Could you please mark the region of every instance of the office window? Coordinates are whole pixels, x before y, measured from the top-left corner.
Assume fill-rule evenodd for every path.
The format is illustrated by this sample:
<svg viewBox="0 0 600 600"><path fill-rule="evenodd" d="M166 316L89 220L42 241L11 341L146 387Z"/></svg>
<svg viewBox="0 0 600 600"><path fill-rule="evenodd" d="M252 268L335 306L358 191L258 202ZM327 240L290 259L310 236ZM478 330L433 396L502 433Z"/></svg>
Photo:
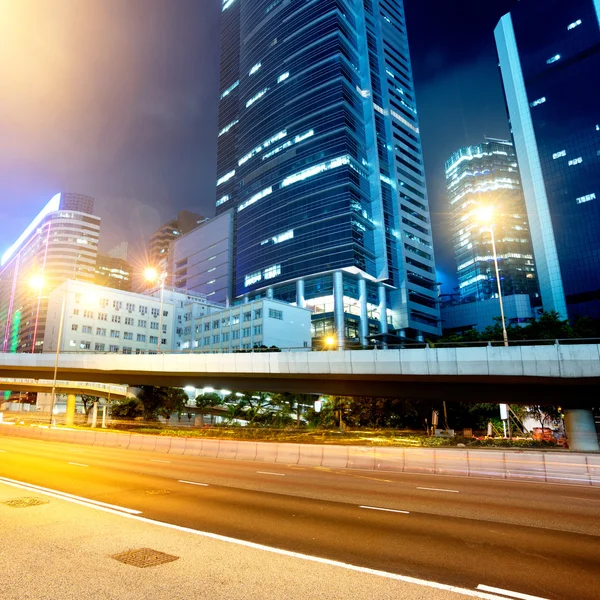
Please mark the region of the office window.
<svg viewBox="0 0 600 600"><path fill-rule="evenodd" d="M246 322L251 321L252 315L251 311L250 311L243 313L243 321Z"/></svg>
<svg viewBox="0 0 600 600"><path fill-rule="evenodd" d="M121 316L119 315L112 315L111 317L111 321L114 323L121 323Z"/></svg>
<svg viewBox="0 0 600 600"><path fill-rule="evenodd" d="M150 336L149 338L149 342L152 344L158 344L158 336Z"/></svg>
<svg viewBox="0 0 600 600"><path fill-rule="evenodd" d="M251 333L251 328L247 327L249 328L244 328L242 331L242 337L250 337Z"/></svg>
<svg viewBox="0 0 600 600"><path fill-rule="evenodd" d="M76 347L77 344L75 340L70 340L69 345L71 347Z"/></svg>
<svg viewBox="0 0 600 600"><path fill-rule="evenodd" d="M127 303L126 305L126 309L128 312L132 312L135 311L135 304L131 303Z"/></svg>
<svg viewBox="0 0 600 600"><path fill-rule="evenodd" d="M99 303L102 308L106 308L108 306L109 302L110 301L106 298L101 298Z"/></svg>
<svg viewBox="0 0 600 600"><path fill-rule="evenodd" d="M75 303L80 303L81 297L82 296L81 293L77 293L76 295L75 293Z"/></svg>
<svg viewBox="0 0 600 600"><path fill-rule="evenodd" d="M167 333L167 328L169 327L165 324L163 324L162 329L162 333L165 334Z"/></svg>
<svg viewBox="0 0 600 600"><path fill-rule="evenodd" d="M82 333L85 334L92 334L92 327L90 326L82 326Z"/></svg>
<svg viewBox="0 0 600 600"><path fill-rule="evenodd" d="M283 320L283 313L281 310L269 309L269 317L274 319Z"/></svg>
<svg viewBox="0 0 600 600"><path fill-rule="evenodd" d="M146 328L147 326L147 322L148 321L139 319L138 322L138 327Z"/></svg>
<svg viewBox="0 0 600 600"><path fill-rule="evenodd" d="M152 307L151 312L152 317L156 318L159 316L160 312L161 311L157 308L153 308Z"/></svg>
<svg viewBox="0 0 600 600"><path fill-rule="evenodd" d="M229 333L223 333L222 336L222 342L228 342L229 340Z"/></svg>
<svg viewBox="0 0 600 600"><path fill-rule="evenodd" d="M93 311L89 310L84 310L83 315L84 318L93 318Z"/></svg>
<svg viewBox="0 0 600 600"><path fill-rule="evenodd" d="M254 312L254 317L255 319L259 319L262 318L262 309L256 309Z"/></svg>
<svg viewBox="0 0 600 600"><path fill-rule="evenodd" d="M72 324L72 331L77 331L78 329L78 325L76 324Z"/></svg>
<svg viewBox="0 0 600 600"><path fill-rule="evenodd" d="M146 342L146 335L144 334L139 334L138 332L137 337L137 342Z"/></svg>
<svg viewBox="0 0 600 600"><path fill-rule="evenodd" d="M73 311L73 315L76 316L80 315L79 314L79 309L74 309Z"/></svg>
<svg viewBox="0 0 600 600"><path fill-rule="evenodd" d="M122 301L114 300L113 301L113 307L115 310L119 310L122 309L123 303Z"/></svg>
<svg viewBox="0 0 600 600"><path fill-rule="evenodd" d="M191 326L186 326L184 329L184 335L190 335L191 333Z"/></svg>
<svg viewBox="0 0 600 600"><path fill-rule="evenodd" d="M210 331L210 322L205 322L204 325L204 331L207 332L205 331Z"/></svg>
<svg viewBox="0 0 600 600"><path fill-rule="evenodd" d="M119 346L117 345L109 345L109 352L111 352L115 353L119 351Z"/></svg>
<svg viewBox="0 0 600 600"><path fill-rule="evenodd" d="M168 310L163 310L163 317L168 317Z"/></svg>
<svg viewBox="0 0 600 600"><path fill-rule="evenodd" d="M126 317L125 320L125 325L128 325L133 326L134 324L134 319L131 317Z"/></svg>
<svg viewBox="0 0 600 600"><path fill-rule="evenodd" d="M122 352L124 354L132 354L132 348L130 347L123 347Z"/></svg>
<svg viewBox="0 0 600 600"><path fill-rule="evenodd" d="M220 322L217 320L212 322L212 329L218 329L220 325Z"/></svg>
<svg viewBox="0 0 600 600"><path fill-rule="evenodd" d="M98 313L98 320L105 321L107 321L108 314L106 313Z"/></svg>
<svg viewBox="0 0 600 600"><path fill-rule="evenodd" d="M262 333L262 325L258 325L254 326L254 335L261 335Z"/></svg>
<svg viewBox="0 0 600 600"><path fill-rule="evenodd" d="M203 340L203 345L205 345L205 346L210 344L210 336L205 336Z"/></svg>
<svg viewBox="0 0 600 600"><path fill-rule="evenodd" d="M124 336L123 336L125 340L133 340L133 333L131 332L124 332Z"/></svg>
<svg viewBox="0 0 600 600"><path fill-rule="evenodd" d="M115 338L119 338L120 336L120 331L116 330L111 330L110 333L110 337Z"/></svg>
<svg viewBox="0 0 600 600"><path fill-rule="evenodd" d="M239 330L235 330L231 332L232 334L232 338L233 340L240 339L240 332Z"/></svg>
<svg viewBox="0 0 600 600"><path fill-rule="evenodd" d="M161 338L161 343L164 347L167 343L167 339L165 338Z"/></svg>
<svg viewBox="0 0 600 600"><path fill-rule="evenodd" d="M105 350L105 344L103 343L95 343L95 351L102 352L106 351Z"/></svg>
<svg viewBox="0 0 600 600"><path fill-rule="evenodd" d="M154 330L158 330L159 328L159 323L155 321L152 321L150 324L150 328Z"/></svg>
<svg viewBox="0 0 600 600"><path fill-rule="evenodd" d="M91 342L89 341L82 341L80 344L80 348L86 350L92 349L91 348Z"/></svg>
<svg viewBox="0 0 600 600"><path fill-rule="evenodd" d="M148 308L149 307L140 305L139 308L139 313L142 315L146 315L148 311Z"/></svg>
<svg viewBox="0 0 600 600"><path fill-rule="evenodd" d="M230 325L230 317L226 317L221 320L223 326L226 327Z"/></svg>
<svg viewBox="0 0 600 600"><path fill-rule="evenodd" d="M97 328L96 331L96 335L101 336L106 336L107 330L104 328Z"/></svg>
<svg viewBox="0 0 600 600"><path fill-rule="evenodd" d="M233 315L231 318L231 325L236 325L240 323L240 316L238 315Z"/></svg>

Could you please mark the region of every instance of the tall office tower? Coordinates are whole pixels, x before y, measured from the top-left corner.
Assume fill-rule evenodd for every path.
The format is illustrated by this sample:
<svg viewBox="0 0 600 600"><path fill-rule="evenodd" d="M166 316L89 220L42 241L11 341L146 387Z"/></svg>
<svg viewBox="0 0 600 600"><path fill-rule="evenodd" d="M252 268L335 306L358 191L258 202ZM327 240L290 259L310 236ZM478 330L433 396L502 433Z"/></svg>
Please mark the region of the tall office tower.
<svg viewBox="0 0 600 600"><path fill-rule="evenodd" d="M527 208L543 306L547 310L556 310L564 316L586 315L600 318L600 104L598 100L598 85L600 70L600 0L521 0L512 11L501 19L495 31L501 73Z"/></svg>
<svg viewBox="0 0 600 600"><path fill-rule="evenodd" d="M167 284L172 285L173 274L172 273L172 266L169 257L169 252L170 244L180 236L189 232L205 222L206 218L187 210L183 210L178 213L177 218L170 221L160 226L150 239L149 252L149 258L150 264L167 272Z"/></svg>
<svg viewBox="0 0 600 600"><path fill-rule="evenodd" d="M43 352L43 341L46 318L48 297L52 290L69 279L94 283L100 223L101 219L93 214L94 199L88 196L70 193L59 193L51 199L14 243L0 258L0 344L3 352ZM40 288L34 290L29 283L34 276L43 282Z"/></svg>
<svg viewBox="0 0 600 600"><path fill-rule="evenodd" d="M309 307L313 312L313 339L335 331L340 345L364 342L372 334L385 342L392 330L411 339L440 333L431 229L403 5L400 0L321 0L315 4L298 0L223 0L222 11L221 91L219 113L217 213L234 208L233 299L248 299L263 295Z"/></svg>
<svg viewBox="0 0 600 600"><path fill-rule="evenodd" d="M483 207L492 207L494 211L494 230L500 277L503 295L528 294L533 306L540 304L527 217L513 145L508 141L485 138L485 142L479 145L460 148L445 162L445 172L450 208L454 246L461 300L487 300L498 296L498 292L489 226L478 222L477 210Z"/></svg>

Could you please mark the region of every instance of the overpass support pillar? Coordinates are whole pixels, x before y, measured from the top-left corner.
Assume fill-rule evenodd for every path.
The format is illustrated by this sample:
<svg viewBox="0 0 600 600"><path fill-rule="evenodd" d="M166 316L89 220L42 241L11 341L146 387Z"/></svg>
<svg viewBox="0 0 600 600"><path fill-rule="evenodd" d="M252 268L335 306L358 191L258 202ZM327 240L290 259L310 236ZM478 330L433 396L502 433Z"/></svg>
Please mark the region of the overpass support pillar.
<svg viewBox="0 0 600 600"><path fill-rule="evenodd" d="M74 419L76 404L76 394L67 394L66 411L66 415L65 424L69 426L74 424Z"/></svg>
<svg viewBox="0 0 600 600"><path fill-rule="evenodd" d="M367 292L366 281L361 277L358 281L359 298L360 308L360 326L359 333L361 346L367 345L367 337L369 334L368 313L367 304Z"/></svg>
<svg viewBox="0 0 600 600"><path fill-rule="evenodd" d="M592 411L588 409L565 409L565 425L570 449L580 451L596 451L600 450Z"/></svg>
<svg viewBox="0 0 600 600"><path fill-rule="evenodd" d="M341 271L334 271L333 276L334 313L334 325L336 332L339 349L343 349L345 344L345 318L344 311L343 288L343 275Z"/></svg>

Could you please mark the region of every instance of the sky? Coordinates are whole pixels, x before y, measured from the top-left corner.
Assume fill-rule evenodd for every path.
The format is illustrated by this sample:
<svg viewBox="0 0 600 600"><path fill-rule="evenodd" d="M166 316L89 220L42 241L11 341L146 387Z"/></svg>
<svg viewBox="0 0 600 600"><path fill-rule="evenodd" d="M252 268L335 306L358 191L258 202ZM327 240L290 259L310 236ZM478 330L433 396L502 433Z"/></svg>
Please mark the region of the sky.
<svg viewBox="0 0 600 600"><path fill-rule="evenodd" d="M140 253L153 230L185 208L212 217L215 199L220 0L0 0L0 254L15 240L41 208L58 190L79 192L96 197L96 213L102 217L101 251L127 239L134 253ZM506 138L509 134L492 32L499 18L511 9L514 0L404 0L432 217L436 260L444 291L449 293L456 284L443 173L444 161L460 146L481 142L485 136Z"/></svg>

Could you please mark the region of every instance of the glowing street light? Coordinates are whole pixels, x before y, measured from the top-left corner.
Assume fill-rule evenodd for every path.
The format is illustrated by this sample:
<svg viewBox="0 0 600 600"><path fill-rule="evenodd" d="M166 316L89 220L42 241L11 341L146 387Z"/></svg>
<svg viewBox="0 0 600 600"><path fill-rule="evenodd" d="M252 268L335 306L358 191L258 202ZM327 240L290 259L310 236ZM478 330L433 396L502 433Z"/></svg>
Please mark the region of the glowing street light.
<svg viewBox="0 0 600 600"><path fill-rule="evenodd" d="M336 341L335 337L333 336L326 336L324 340L325 346L329 349L331 349L335 347Z"/></svg>
<svg viewBox="0 0 600 600"><path fill-rule="evenodd" d="M480 223L489 225L489 229L491 236L492 249L499 299L504 346L509 346L508 341L503 303L501 284L495 240L494 229L495 224L494 217L494 207L489 205L479 207L475 212L475 217Z"/></svg>
<svg viewBox="0 0 600 600"><path fill-rule="evenodd" d="M159 330L157 350L160 354L161 345L162 329L163 314L164 292L165 282L167 275L166 271L161 274L160 275L154 267L147 267L144 272L144 277L147 282L160 282L160 298L159 321Z"/></svg>

